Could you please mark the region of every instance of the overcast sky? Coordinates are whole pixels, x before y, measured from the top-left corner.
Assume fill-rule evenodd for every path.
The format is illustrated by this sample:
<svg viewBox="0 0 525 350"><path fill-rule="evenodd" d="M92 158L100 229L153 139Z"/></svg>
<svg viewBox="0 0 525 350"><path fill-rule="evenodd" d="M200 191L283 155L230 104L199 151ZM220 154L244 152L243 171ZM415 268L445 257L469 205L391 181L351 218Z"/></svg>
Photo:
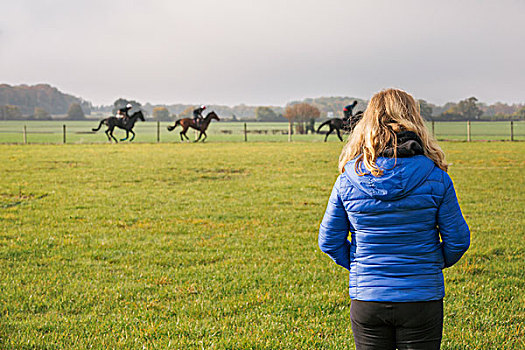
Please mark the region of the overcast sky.
<svg viewBox="0 0 525 350"><path fill-rule="evenodd" d="M525 102L525 0L442 0L438 1L370 0L148 0L0 0L0 83L15 84L48 83L62 90L97 104L112 104L116 98L123 97L141 102L166 103L283 105L291 100L322 96L349 96L367 99L375 92L387 87L398 87L436 104L477 96L483 102Z"/></svg>

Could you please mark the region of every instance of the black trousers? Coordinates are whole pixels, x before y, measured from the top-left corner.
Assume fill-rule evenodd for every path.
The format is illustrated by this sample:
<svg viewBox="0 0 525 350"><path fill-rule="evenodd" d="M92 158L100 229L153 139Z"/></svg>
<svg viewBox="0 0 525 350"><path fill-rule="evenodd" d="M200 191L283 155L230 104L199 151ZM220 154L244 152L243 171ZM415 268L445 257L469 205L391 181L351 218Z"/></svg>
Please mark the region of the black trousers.
<svg viewBox="0 0 525 350"><path fill-rule="evenodd" d="M351 325L357 350L392 350L396 349L405 350L429 350L440 349L443 325L443 299L434 301L393 303L389 302L371 302L351 300Z"/></svg>

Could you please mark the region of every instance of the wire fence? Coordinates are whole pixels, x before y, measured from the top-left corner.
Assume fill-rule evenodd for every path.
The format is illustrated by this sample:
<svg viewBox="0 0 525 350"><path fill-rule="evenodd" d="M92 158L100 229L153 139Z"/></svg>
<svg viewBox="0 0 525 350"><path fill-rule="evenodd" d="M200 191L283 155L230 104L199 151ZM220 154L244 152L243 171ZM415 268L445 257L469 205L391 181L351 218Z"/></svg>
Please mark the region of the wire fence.
<svg viewBox="0 0 525 350"><path fill-rule="evenodd" d="M108 142L104 126L96 133L90 129L98 126L98 121L0 121L0 143L101 143ZM325 134L297 134L290 127L288 123L238 122L213 122L207 131L208 141L233 142L273 141L271 142L304 141L320 142L324 140ZM428 122L427 126L430 132L439 140L462 141L525 141L525 121L504 121L502 122ZM180 135L181 127L177 128L170 133L167 129L168 124L173 126L173 122L162 122L148 121L136 124L134 130L136 134L134 142L177 142L181 140ZM114 134L118 140L125 138L125 132L116 128ZM335 134L328 136L328 141L339 141ZM192 130L186 134L191 138L196 137L197 133ZM321 124L317 123L316 128Z"/></svg>

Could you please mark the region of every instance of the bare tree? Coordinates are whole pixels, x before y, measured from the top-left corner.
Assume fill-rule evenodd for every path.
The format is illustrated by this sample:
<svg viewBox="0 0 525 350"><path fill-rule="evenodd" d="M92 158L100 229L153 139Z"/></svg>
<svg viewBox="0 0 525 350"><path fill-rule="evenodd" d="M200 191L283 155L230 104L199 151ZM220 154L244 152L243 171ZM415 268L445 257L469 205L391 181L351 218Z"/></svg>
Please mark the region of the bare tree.
<svg viewBox="0 0 525 350"><path fill-rule="evenodd" d="M297 130L298 133L305 133L306 128L305 125L306 122L310 122L320 117L320 110L316 107L310 104L306 103L300 103L287 106L285 110L284 117L289 120L290 124L293 124L295 122L299 123Z"/></svg>

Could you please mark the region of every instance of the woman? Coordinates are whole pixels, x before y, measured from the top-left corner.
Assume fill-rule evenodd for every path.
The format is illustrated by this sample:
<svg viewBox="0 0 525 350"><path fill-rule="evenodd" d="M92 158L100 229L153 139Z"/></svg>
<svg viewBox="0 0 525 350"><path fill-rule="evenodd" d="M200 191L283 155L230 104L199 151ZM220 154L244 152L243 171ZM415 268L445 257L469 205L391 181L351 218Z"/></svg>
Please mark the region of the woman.
<svg viewBox="0 0 525 350"><path fill-rule="evenodd" d="M444 284L442 269L454 265L470 246L470 233L458 204L453 184L448 174L444 154L433 138L429 135L419 112L419 106L412 96L401 90L387 89L373 96L364 114L341 153L339 163L340 174L334 185L319 232L319 245L322 251L350 272L351 324L357 349L439 349L442 337Z"/></svg>

